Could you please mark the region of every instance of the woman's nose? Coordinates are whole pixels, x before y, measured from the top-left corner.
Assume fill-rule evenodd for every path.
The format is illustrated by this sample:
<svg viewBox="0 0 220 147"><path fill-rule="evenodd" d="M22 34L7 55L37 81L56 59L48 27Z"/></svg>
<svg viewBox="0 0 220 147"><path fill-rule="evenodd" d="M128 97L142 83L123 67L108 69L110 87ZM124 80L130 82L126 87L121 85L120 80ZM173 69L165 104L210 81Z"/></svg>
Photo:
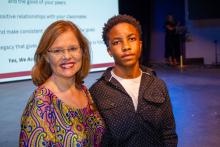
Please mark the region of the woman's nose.
<svg viewBox="0 0 220 147"><path fill-rule="evenodd" d="M64 50L63 51L63 57L66 59L70 58L71 54L72 53L68 51L70 50L66 49Z"/></svg>

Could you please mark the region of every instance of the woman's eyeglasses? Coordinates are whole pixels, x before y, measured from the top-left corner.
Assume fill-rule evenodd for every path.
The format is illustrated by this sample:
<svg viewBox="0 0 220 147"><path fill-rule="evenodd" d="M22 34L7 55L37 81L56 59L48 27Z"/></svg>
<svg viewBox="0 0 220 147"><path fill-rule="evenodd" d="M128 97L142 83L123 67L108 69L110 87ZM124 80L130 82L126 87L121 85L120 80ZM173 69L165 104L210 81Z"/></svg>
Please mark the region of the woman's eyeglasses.
<svg viewBox="0 0 220 147"><path fill-rule="evenodd" d="M58 48L48 49L47 51L55 55L60 56L65 54L65 50L69 53L72 54L76 54L80 52L81 48L79 47L69 47L71 48L64 49L62 48Z"/></svg>

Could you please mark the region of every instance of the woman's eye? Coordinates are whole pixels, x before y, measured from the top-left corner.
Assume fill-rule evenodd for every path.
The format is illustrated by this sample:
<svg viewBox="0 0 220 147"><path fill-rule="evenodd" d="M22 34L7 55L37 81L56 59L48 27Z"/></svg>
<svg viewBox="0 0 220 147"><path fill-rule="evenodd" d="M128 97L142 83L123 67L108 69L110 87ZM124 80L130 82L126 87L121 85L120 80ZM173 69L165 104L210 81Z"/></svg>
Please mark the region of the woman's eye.
<svg viewBox="0 0 220 147"><path fill-rule="evenodd" d="M75 47L73 47L68 50L72 51L75 51L79 48Z"/></svg>
<svg viewBox="0 0 220 147"><path fill-rule="evenodd" d="M62 51L62 49L54 49L53 52L56 53L61 53Z"/></svg>

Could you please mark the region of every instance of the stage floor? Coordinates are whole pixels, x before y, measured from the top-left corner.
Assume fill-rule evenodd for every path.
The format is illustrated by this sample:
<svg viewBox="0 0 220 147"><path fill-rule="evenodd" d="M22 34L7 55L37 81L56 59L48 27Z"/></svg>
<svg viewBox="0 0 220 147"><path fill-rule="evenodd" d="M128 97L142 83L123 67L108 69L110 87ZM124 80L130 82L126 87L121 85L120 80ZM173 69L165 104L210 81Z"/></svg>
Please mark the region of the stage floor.
<svg viewBox="0 0 220 147"><path fill-rule="evenodd" d="M160 78L164 80L167 84L173 107L179 139L178 147L220 147L220 67L206 66L186 66L181 69L176 67L171 67L163 65L154 65L152 67ZM20 127L20 117L29 97L35 88L30 79L26 81L22 81L0 84L0 97L1 101L0 106L0 146L7 147L11 147L18 146L18 142ZM85 84L89 87L99 78L102 72L89 73L89 76L85 79Z"/></svg>

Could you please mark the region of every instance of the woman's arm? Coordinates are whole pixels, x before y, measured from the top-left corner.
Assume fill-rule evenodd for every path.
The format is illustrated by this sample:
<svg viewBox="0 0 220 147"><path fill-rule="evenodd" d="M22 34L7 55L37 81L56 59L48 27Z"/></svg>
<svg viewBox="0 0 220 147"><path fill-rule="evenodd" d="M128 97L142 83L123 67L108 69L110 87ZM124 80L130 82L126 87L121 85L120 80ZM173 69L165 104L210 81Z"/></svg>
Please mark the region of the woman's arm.
<svg viewBox="0 0 220 147"><path fill-rule="evenodd" d="M19 146L38 146L36 145L42 146L47 144L48 145L55 145L55 132L54 128L55 124L55 115L53 109L48 101L44 101L43 99L35 97L36 96L32 95L29 100L21 118L21 128L19 142Z"/></svg>

